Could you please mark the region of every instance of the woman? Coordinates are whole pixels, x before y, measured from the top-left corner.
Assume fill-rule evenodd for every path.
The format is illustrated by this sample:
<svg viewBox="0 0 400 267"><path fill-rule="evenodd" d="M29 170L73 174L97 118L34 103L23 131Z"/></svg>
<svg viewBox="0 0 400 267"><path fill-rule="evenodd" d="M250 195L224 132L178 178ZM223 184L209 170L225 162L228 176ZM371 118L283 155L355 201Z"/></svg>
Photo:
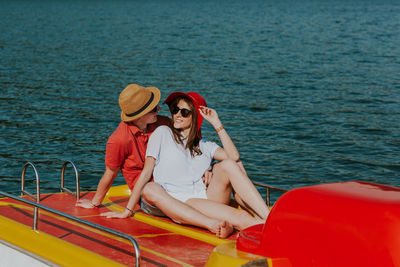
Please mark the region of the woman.
<svg viewBox="0 0 400 267"><path fill-rule="evenodd" d="M187 93L176 92L169 95L165 101L169 106L172 117L172 126L161 126L155 130L149 140L144 168L134 188L124 212L106 212L102 216L124 218L132 215L133 209L138 202L142 193L143 199L151 205L157 206L161 211L176 222L195 225L206 228L215 233L219 238L224 238L230 235L234 227L240 230L255 224L264 223L268 215L269 211L264 201L247 176L241 164L237 163L239 159L239 153L222 124L215 110L207 107L205 100L198 94L193 92ZM204 117L216 130L221 140L223 148L212 142L205 141L201 136L201 125ZM238 196L239 202L244 204L255 216L250 215L247 211L234 208L229 205L232 188ZM214 167L212 180L203 182L202 177L204 172L210 165L212 159L221 161ZM148 183L153 173L155 182Z"/></svg>

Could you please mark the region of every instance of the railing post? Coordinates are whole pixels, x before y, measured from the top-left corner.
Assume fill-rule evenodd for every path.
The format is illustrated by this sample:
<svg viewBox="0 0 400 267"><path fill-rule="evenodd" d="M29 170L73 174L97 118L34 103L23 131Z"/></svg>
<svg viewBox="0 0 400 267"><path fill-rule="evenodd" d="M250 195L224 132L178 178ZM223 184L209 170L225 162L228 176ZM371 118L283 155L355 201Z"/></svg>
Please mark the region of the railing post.
<svg viewBox="0 0 400 267"><path fill-rule="evenodd" d="M286 192L287 190L272 186L258 182L252 181L252 183L256 186L264 188L266 193L266 197L265 202L268 207L270 206L270 194L271 190L283 192Z"/></svg>
<svg viewBox="0 0 400 267"><path fill-rule="evenodd" d="M38 203L40 202L40 179L36 168L34 164L30 162L26 162L23 168L21 179L21 193L27 195L33 199ZM25 188L25 180L26 170L28 166L32 167L35 173L36 179L36 197L32 194L26 191ZM38 218L38 209L36 206L34 209L33 230L37 230Z"/></svg>
<svg viewBox="0 0 400 267"><path fill-rule="evenodd" d="M80 196L80 192L79 177L78 171L75 165L72 161L67 161L63 164L61 174L61 184L60 186L61 192L66 192L72 194L70 195L75 195L77 200L79 200ZM75 194L70 190L64 187L64 175L66 167L69 164L71 164L74 169L76 180L76 192Z"/></svg>

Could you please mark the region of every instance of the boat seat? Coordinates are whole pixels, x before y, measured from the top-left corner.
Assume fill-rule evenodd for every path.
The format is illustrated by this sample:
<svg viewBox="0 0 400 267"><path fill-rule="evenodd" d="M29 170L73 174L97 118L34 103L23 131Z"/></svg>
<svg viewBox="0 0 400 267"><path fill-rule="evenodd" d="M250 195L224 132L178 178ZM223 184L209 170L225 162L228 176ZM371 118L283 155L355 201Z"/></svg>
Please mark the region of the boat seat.
<svg viewBox="0 0 400 267"><path fill-rule="evenodd" d="M400 188L362 182L342 182L304 187L291 190L281 196L275 204L264 226L260 225L251 227L242 231L237 240L237 249L248 252L272 258L283 258L288 260L292 266L376 266L400 266L400 258L397 253L400 249Z"/></svg>

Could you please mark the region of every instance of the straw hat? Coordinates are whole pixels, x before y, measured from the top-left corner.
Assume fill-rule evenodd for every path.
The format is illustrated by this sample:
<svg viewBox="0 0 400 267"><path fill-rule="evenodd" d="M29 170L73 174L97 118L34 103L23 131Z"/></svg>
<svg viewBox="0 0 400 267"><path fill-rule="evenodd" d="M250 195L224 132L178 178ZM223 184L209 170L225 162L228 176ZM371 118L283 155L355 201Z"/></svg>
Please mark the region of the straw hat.
<svg viewBox="0 0 400 267"><path fill-rule="evenodd" d="M191 101L194 105L196 109L197 115L197 135L200 139L202 138L201 133L201 126L203 121L203 117L200 113L199 108L200 110L200 106L204 106L207 107L207 105L205 99L199 94L195 92L184 93L182 92L172 92L166 99L163 103L165 104L166 103L169 107L175 99L180 96L183 96L191 100Z"/></svg>
<svg viewBox="0 0 400 267"><path fill-rule="evenodd" d="M154 87L143 87L139 85L135 84L130 84L120 93L119 100L119 104L122 111L121 114L121 120L128 122L137 119L146 114L156 107L160 100L161 94L158 88Z"/></svg>

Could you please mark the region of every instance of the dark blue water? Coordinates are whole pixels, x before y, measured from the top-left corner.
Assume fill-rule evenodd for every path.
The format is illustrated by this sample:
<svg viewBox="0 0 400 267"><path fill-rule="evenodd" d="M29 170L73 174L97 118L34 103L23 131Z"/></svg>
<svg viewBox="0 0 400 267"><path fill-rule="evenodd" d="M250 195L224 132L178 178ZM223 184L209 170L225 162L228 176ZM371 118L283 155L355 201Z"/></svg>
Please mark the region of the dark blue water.
<svg viewBox="0 0 400 267"><path fill-rule="evenodd" d="M400 1L341 1L315 0L293 1L106 1L0 1L0 167L0 190L18 192L22 167L27 160L35 163L40 174L42 191L58 190L61 166L65 160L73 160L79 169L82 189L94 189L104 170L105 142L119 122L118 93L129 83L160 87L163 98L175 90L196 91L204 95L209 105L217 109L222 120L235 142L252 179L288 189L294 187L337 181L360 180L400 186ZM203 134L213 140L218 137L207 123ZM28 168L27 177L33 177L33 171ZM116 184L124 183L123 178L118 177ZM67 175L72 180L72 170ZM165 106L162 113L167 114Z"/></svg>

